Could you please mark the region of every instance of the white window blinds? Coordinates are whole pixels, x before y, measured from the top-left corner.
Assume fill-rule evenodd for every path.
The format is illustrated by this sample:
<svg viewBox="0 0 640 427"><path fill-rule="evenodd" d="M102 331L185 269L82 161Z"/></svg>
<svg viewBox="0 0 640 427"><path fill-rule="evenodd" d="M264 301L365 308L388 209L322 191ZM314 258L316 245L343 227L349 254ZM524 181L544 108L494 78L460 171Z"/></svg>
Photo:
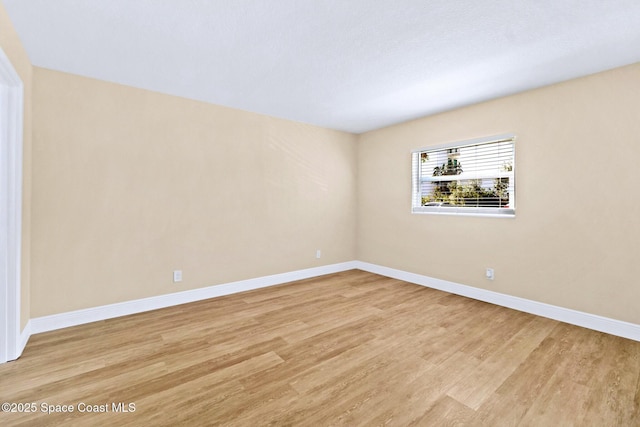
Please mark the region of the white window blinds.
<svg viewBox="0 0 640 427"><path fill-rule="evenodd" d="M414 151L412 155L413 175L413 197L412 212L417 213L429 213L515 216L515 153L514 136L510 135L463 142Z"/></svg>

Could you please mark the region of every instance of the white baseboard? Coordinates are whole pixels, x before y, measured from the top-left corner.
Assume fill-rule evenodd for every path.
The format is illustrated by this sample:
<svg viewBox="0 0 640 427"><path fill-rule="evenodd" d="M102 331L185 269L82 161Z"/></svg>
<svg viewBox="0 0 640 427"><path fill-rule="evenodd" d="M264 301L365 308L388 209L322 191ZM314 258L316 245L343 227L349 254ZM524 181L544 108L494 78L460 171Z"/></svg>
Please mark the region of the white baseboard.
<svg viewBox="0 0 640 427"><path fill-rule="evenodd" d="M552 319L606 333L634 340L640 342L640 325L630 323L535 301L486 290L443 280L395 269L364 262L356 261L356 268L365 271L428 287L486 302Z"/></svg>
<svg viewBox="0 0 640 427"><path fill-rule="evenodd" d="M495 292L369 263L358 261L347 262L240 281L164 295L102 306L31 319L20 336L20 354L31 335L54 330L83 324L172 306L290 282L353 269L357 269L490 303L626 338L640 342L640 325L630 323Z"/></svg>
<svg viewBox="0 0 640 427"><path fill-rule="evenodd" d="M349 270L356 268L356 261L329 265L234 282L202 288L130 301L35 318L30 319L30 334L35 334L88 323L163 308L216 297L290 282Z"/></svg>
<svg viewBox="0 0 640 427"><path fill-rule="evenodd" d="M32 333L32 326L31 320L29 320L20 335L19 341L18 343L17 354L16 356L17 358L21 356L23 352Z"/></svg>

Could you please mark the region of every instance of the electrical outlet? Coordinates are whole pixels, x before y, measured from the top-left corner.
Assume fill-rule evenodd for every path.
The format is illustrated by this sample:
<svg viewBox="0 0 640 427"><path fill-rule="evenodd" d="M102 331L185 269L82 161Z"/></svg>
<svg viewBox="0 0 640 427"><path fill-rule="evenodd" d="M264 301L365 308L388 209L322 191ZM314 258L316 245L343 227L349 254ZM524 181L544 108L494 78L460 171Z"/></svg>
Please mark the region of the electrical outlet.
<svg viewBox="0 0 640 427"><path fill-rule="evenodd" d="M316 258L319 259L321 258L321 251L319 248L316 252Z"/></svg>
<svg viewBox="0 0 640 427"><path fill-rule="evenodd" d="M174 283L181 282L182 280L182 270L174 270L173 273L173 281Z"/></svg>
<svg viewBox="0 0 640 427"><path fill-rule="evenodd" d="M494 269L492 268L486 268L485 277L489 280L494 280Z"/></svg>

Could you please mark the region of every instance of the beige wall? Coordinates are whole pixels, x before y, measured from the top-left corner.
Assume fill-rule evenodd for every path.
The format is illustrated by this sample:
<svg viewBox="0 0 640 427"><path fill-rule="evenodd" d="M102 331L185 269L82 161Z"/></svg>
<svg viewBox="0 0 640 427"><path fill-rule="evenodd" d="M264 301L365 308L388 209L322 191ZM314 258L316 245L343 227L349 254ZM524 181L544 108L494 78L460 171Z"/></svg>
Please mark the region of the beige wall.
<svg viewBox="0 0 640 427"><path fill-rule="evenodd" d="M31 229L30 225L31 217L31 162L32 128L31 100L32 96L32 67L29 59L6 12L4 5L0 2L0 47L5 53L23 82L24 88L24 109L23 154L23 189L22 244L21 295L21 328L25 327L30 317L30 267Z"/></svg>
<svg viewBox="0 0 640 427"><path fill-rule="evenodd" d="M348 134L34 67L34 96L32 317L41 316L346 261L355 259L356 136ZM178 285L171 282L173 269L183 269L184 281ZM316 259L316 249L322 249L322 259Z"/></svg>
<svg viewBox="0 0 640 427"><path fill-rule="evenodd" d="M630 66L364 134L359 137L358 172L358 256L359 260L639 324L638 302L640 298L638 248L640 237L640 169L635 164L640 158L640 64ZM411 150L432 145L511 132L517 135L516 156L517 213L515 219L416 215L410 213ZM494 282L484 279L484 267L494 267L496 276Z"/></svg>

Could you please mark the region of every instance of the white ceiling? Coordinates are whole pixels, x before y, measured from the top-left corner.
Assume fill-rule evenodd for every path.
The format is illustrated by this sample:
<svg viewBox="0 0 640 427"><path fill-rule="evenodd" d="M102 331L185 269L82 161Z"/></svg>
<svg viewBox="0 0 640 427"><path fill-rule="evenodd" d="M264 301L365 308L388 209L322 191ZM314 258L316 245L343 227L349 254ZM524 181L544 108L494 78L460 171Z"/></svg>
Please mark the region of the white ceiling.
<svg viewBox="0 0 640 427"><path fill-rule="evenodd" d="M357 133L631 63L640 62L640 0L183 0L2 0L34 65L226 106Z"/></svg>

